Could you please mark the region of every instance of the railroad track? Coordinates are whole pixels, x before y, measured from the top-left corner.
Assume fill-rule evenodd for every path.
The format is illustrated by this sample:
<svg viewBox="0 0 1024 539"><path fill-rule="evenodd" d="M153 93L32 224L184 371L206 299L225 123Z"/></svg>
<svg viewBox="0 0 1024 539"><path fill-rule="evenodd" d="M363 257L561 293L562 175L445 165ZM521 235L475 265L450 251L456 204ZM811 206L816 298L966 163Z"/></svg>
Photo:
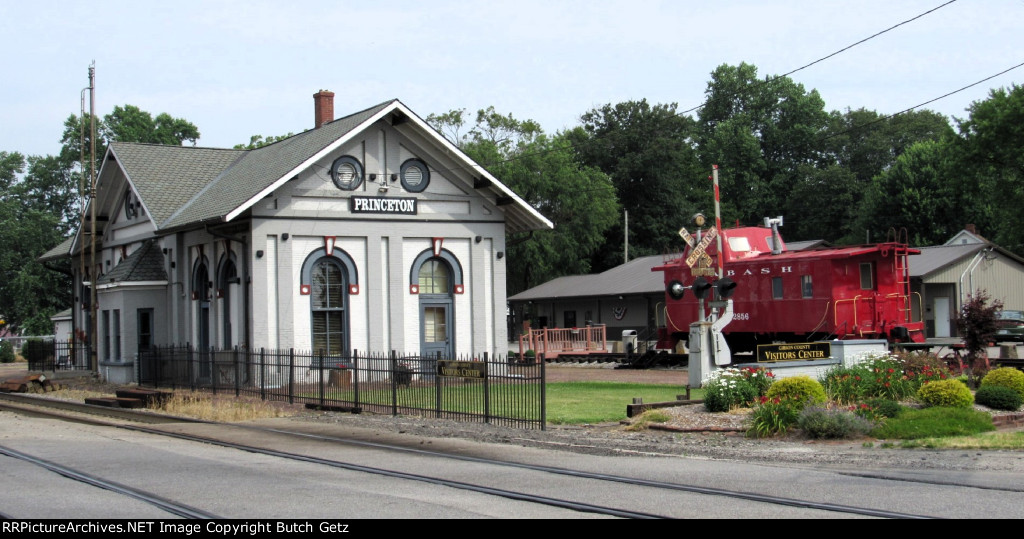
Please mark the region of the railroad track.
<svg viewBox="0 0 1024 539"><path fill-rule="evenodd" d="M50 417L212 445L271 458L304 463L320 467L433 485L533 504L604 516L641 519L686 517L677 510L664 510L665 506L636 503L641 499L670 500L712 496L730 505L745 503L763 506L811 511L814 515L855 516L886 518L930 518L935 516L816 501L754 492L709 487L701 484L647 478L491 458L370 441L353 437L310 433L287 429L191 422L202 427L205 434L188 433L182 426L191 420L123 410L114 419L110 410L88 405L1 395L0 408L27 414ZM510 488L487 481L467 481L457 474L425 473L394 465L383 466L360 463L358 459L329 457L319 453L350 455L353 451L373 453L373 461L391 463L400 459L396 455L415 460L417 470L439 470L454 461L486 472L468 474L474 477L517 475L524 484L565 483L579 484L579 495L572 498L548 495L541 489ZM607 498L591 494L622 491L615 504L600 503ZM184 518L217 518L197 509L195 515ZM75 473L90 477L88 473L70 469L65 476ZM169 422L177 425L175 432L167 430ZM237 438L248 439L250 443L238 443ZM17 458L5 449L2 454ZM281 448L302 447L302 451ZM106 417L96 417L94 413L103 413ZM382 452L393 456L380 457Z"/></svg>

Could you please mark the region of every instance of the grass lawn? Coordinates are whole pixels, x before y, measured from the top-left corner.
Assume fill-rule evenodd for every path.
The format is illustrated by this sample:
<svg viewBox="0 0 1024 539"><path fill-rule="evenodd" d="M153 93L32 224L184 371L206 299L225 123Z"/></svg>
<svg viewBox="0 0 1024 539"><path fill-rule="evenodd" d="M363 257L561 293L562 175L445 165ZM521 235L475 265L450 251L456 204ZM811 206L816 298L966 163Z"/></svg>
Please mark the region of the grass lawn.
<svg viewBox="0 0 1024 539"><path fill-rule="evenodd" d="M677 395L684 395L687 390L684 386L593 381L595 382L563 382L547 384L547 421L552 424L588 424L619 421L626 418L626 406L632 403L634 398L642 398L645 403L675 401ZM701 399L703 394L702 390L691 390L691 399Z"/></svg>

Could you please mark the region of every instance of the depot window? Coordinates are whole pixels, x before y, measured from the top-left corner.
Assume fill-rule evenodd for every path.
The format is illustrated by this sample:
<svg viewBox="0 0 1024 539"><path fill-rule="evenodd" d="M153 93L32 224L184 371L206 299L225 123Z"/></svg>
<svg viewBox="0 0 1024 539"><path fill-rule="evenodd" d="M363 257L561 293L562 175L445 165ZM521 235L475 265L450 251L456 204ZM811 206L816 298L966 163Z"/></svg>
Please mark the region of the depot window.
<svg viewBox="0 0 1024 539"><path fill-rule="evenodd" d="M782 277L772 277L772 289L773 299L783 299L783 286Z"/></svg>

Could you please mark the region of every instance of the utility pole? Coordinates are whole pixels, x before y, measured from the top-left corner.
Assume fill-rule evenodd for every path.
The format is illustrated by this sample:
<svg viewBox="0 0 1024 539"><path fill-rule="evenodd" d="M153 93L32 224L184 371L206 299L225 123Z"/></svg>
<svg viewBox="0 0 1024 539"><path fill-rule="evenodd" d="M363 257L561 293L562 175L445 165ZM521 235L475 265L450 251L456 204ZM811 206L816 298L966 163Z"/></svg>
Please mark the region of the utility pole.
<svg viewBox="0 0 1024 539"><path fill-rule="evenodd" d="M629 262L628 253L628 237L629 233L628 222L628 210L624 210L624 264Z"/></svg>
<svg viewBox="0 0 1024 539"><path fill-rule="evenodd" d="M89 66L90 110L90 240L91 244L90 291L90 332L91 354L90 365L91 369L98 372L97 327L97 316L98 310L96 288L98 277L98 272L96 258L97 212L95 158L95 61Z"/></svg>

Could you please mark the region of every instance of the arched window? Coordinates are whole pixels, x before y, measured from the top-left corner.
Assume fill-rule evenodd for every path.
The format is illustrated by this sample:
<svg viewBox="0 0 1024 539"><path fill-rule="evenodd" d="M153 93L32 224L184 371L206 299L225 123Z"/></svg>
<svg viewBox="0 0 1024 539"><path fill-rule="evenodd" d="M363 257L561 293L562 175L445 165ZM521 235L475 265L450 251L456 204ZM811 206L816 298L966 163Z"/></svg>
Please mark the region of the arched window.
<svg viewBox="0 0 1024 539"><path fill-rule="evenodd" d="M418 276L419 294L448 294L452 292L451 273L448 264L440 259L433 258L426 261L421 265Z"/></svg>
<svg viewBox="0 0 1024 539"><path fill-rule="evenodd" d="M311 281L310 285L313 353L323 352L327 356L347 355L345 301L347 288L342 267L335 259L326 257L314 263L311 269Z"/></svg>
<svg viewBox="0 0 1024 539"><path fill-rule="evenodd" d="M239 285L241 281L237 271L234 254L230 253L222 257L218 271L217 284L217 296L220 300L221 332L221 341L224 349L230 349L234 344L233 318L237 313L233 312L238 309L234 304L237 300L234 285Z"/></svg>

